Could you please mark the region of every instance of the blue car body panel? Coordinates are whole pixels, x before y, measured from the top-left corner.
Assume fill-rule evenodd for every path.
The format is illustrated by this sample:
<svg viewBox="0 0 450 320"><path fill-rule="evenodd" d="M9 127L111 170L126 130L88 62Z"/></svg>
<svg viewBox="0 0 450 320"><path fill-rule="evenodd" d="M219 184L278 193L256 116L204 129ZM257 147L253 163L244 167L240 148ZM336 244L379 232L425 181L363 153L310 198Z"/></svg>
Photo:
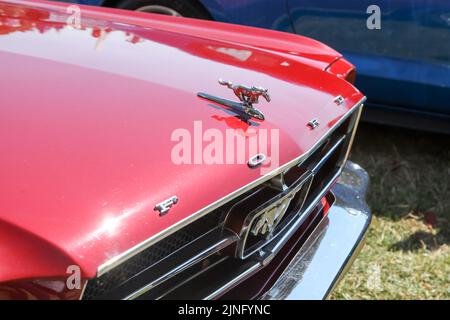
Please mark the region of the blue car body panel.
<svg viewBox="0 0 450 320"><path fill-rule="evenodd" d="M224 22L266 28L288 32L294 32L288 13L287 2L284 0L184 0L187 1L198 2L202 4L205 9L210 13L214 20ZM106 5L109 3L117 3L121 0L61 0L59 1L99 6Z"/></svg>
<svg viewBox="0 0 450 320"><path fill-rule="evenodd" d="M265 28L294 33L288 10L287 3L285 0L199 0L210 13L213 18L218 21L237 24L241 24L251 26Z"/></svg>
<svg viewBox="0 0 450 320"><path fill-rule="evenodd" d="M325 0L198 0L212 16L214 20L297 33L316 39L339 51L358 68L357 85L368 97L368 105L389 110L393 108L408 113L426 114L450 120L450 0L378 0L376 3L381 9L381 29L370 30L365 23L371 14L367 12L367 8L374 3L370 0L347 1ZM95 5L103 5L105 0L79 0L74 2Z"/></svg>
<svg viewBox="0 0 450 320"><path fill-rule="evenodd" d="M291 19L296 32L314 38L327 44L340 52L350 61L355 64L358 70L357 85L368 97L370 102L374 104L402 108L408 111L419 111L446 115L450 115L450 1L444 0L427 1L423 0L388 0L376 1L381 11L381 29L370 30L366 25L369 15L366 10L374 1L366 0L340 2L328 0L288 0Z"/></svg>

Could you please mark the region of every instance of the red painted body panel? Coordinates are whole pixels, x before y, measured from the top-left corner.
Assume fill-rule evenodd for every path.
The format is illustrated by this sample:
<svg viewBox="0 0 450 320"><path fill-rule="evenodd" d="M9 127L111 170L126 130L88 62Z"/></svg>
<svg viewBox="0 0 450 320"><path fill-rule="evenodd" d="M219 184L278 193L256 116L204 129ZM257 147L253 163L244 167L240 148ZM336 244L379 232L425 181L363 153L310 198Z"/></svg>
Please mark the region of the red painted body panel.
<svg viewBox="0 0 450 320"><path fill-rule="evenodd" d="M0 109L0 255L9 262L0 264L0 281L66 276L67 265L80 265L84 277L94 277L99 265L224 196L260 177L260 170L251 170L245 165L174 165L170 158L172 147L171 134L175 129L184 128L193 131L194 121L202 121L203 130L214 128L223 132L228 128L247 130L246 125L197 97L199 91L234 100L233 92L217 84L217 78L223 78L240 83L267 86L272 97L272 103L261 102L258 106L267 117L258 129L280 129L280 166L304 153L339 119L364 96L349 83L323 70L340 56L334 51L310 39L271 31L186 19L166 17L96 8L82 10L82 29L66 26L65 5L24 1L18 6L0 1L0 54L2 99ZM154 205L176 194L181 201L167 215L160 217L153 209ZM310 131L305 124L312 118L320 118L322 126ZM338 107L332 99L340 93L346 101Z"/></svg>

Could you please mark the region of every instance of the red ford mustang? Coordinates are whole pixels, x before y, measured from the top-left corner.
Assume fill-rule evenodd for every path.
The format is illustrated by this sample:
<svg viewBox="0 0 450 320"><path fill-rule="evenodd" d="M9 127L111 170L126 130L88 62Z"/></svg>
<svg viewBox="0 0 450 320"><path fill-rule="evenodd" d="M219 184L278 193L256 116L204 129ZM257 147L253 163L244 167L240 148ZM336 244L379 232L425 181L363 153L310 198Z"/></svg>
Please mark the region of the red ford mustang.
<svg viewBox="0 0 450 320"><path fill-rule="evenodd" d="M0 54L2 99L0 114L0 299L210 299L227 298L250 299L314 299L327 297L360 248L371 218L370 212L364 200L368 179L364 170L347 159L365 97L352 84L355 77L355 68L329 47L305 37L240 26L102 8L78 7L60 3L10 0L0 2Z"/></svg>

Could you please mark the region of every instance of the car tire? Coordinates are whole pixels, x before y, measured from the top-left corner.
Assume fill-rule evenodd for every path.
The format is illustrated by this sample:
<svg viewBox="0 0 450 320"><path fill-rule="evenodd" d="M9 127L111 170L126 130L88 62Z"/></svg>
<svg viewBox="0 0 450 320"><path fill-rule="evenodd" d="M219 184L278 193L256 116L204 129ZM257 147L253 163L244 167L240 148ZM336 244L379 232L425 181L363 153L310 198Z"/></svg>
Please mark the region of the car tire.
<svg viewBox="0 0 450 320"><path fill-rule="evenodd" d="M180 16L192 18L213 20L211 16L198 2L190 0L127 0L120 2L117 6L117 8L125 9L169 15L176 16Z"/></svg>

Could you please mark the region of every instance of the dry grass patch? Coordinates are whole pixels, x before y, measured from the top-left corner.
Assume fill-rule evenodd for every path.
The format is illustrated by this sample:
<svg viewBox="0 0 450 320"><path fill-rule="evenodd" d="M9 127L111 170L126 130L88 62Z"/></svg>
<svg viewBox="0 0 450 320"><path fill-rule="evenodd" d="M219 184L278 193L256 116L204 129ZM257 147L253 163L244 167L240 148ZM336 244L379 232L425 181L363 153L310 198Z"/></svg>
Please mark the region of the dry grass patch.
<svg viewBox="0 0 450 320"><path fill-rule="evenodd" d="M362 123L352 153L351 159L360 164L369 172L371 183L367 199L374 215L373 222L364 248L347 275L331 296L335 299L450 299L450 140L449 136L371 125Z"/></svg>

